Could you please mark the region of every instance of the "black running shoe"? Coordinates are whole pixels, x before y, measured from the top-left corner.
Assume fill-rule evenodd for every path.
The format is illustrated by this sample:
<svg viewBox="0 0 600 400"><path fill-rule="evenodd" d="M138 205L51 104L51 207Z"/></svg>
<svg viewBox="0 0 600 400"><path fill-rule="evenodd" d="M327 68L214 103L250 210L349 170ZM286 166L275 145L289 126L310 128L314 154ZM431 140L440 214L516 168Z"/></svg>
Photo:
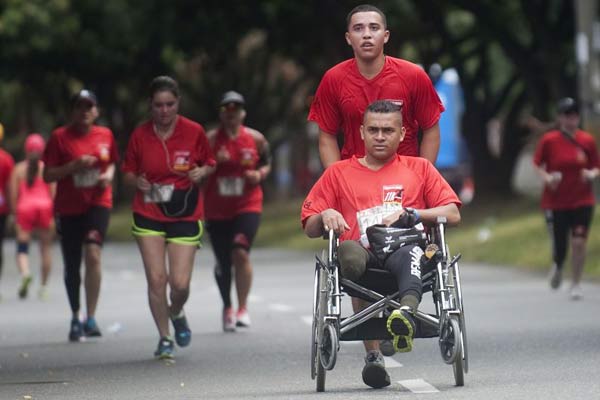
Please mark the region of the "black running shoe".
<svg viewBox="0 0 600 400"><path fill-rule="evenodd" d="M390 377L385 368L385 362L381 354L377 351L369 351L365 358L365 365L362 371L363 382L367 385L373 388L382 388L390 385Z"/></svg>
<svg viewBox="0 0 600 400"><path fill-rule="evenodd" d="M190 329L185 315L175 318L172 317L171 319L175 332L175 338L177 345L181 347L185 347L189 345L191 341L191 329Z"/></svg>
<svg viewBox="0 0 600 400"><path fill-rule="evenodd" d="M96 323L95 319L90 317L86 321L83 326L83 330L86 337L101 337L102 335L100 330Z"/></svg>
<svg viewBox="0 0 600 400"><path fill-rule="evenodd" d="M404 308L394 310L388 318L387 321L387 330L393 337L393 341L394 349L398 352L409 352L412 350L412 346L415 330L415 323L410 309L402 307Z"/></svg>
<svg viewBox="0 0 600 400"><path fill-rule="evenodd" d="M83 335L83 328L82 324L79 320L78 318L73 318L71 321L69 335L69 341L73 342L77 342L80 341Z"/></svg>

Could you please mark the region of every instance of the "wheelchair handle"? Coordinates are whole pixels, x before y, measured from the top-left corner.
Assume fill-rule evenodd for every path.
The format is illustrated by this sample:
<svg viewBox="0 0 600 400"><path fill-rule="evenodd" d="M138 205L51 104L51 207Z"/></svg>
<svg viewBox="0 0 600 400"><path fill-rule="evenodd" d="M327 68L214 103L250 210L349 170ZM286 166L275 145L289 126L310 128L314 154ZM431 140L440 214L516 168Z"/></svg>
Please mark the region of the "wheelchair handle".
<svg viewBox="0 0 600 400"><path fill-rule="evenodd" d="M438 216L436 219L436 223L439 224L447 224L447 217L445 216Z"/></svg>

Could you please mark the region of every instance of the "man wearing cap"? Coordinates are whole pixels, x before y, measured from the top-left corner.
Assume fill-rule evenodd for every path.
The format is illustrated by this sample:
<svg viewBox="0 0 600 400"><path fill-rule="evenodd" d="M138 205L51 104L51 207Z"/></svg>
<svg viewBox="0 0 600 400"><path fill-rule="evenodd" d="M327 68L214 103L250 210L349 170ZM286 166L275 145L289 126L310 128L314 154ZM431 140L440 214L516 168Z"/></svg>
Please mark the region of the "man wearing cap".
<svg viewBox="0 0 600 400"><path fill-rule="evenodd" d="M557 129L545 133L537 144L533 162L544 184L541 204L552 240L553 263L550 273L550 287L557 290L561 285L563 269L570 235L571 247L572 281L570 292L571 299L576 300L583 298L580 283L584 267L588 232L592 220L595 201L592 184L600 172L600 164L596 144L592 135L578 128L580 121L578 103L572 98L568 97L560 100L557 106Z"/></svg>
<svg viewBox="0 0 600 400"><path fill-rule="evenodd" d="M243 125L246 116L244 96L234 91L228 91L223 95L219 105L220 126L208 132L208 139L217 162L216 172L210 176L205 189L205 211L208 231L217 263L215 267L215 276L223 301L223 331L234 331L236 327L249 327L250 319L247 309L247 300L252 281L252 268L249 257L251 246L259 226L262 211L263 197L261 182L265 180L271 169L271 161L269 145L263 134L256 130ZM230 296L232 276L232 265L235 270L235 279L238 302L237 314L233 310Z"/></svg>
<svg viewBox="0 0 600 400"><path fill-rule="evenodd" d="M0 148L0 275L1 275L3 264L3 243L7 217L9 213L9 198L8 189L10 177L15 164L12 156L2 148ZM4 128L2 124L0 124L0 143L4 136Z"/></svg>
<svg viewBox="0 0 600 400"><path fill-rule="evenodd" d="M101 249L109 221L109 214L112 207L112 183L118 155L113 133L109 128L93 125L99 115L96 96L93 92L84 89L75 94L71 100L70 123L53 131L45 150L43 158L45 164L44 177L45 182L57 182L55 202L54 208L65 268L64 278L72 314L69 336L69 341L79 341L83 335L90 337L101 336L95 317L101 282ZM87 312L87 317L84 324L80 321L80 287L81 283L80 266L83 255L85 262L85 285Z"/></svg>

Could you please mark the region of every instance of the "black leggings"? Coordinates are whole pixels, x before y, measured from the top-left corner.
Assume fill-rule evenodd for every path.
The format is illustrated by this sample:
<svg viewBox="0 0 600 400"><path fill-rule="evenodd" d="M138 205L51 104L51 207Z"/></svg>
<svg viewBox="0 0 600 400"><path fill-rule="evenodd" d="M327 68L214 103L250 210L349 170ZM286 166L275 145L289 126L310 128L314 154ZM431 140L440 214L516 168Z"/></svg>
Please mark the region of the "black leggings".
<svg viewBox="0 0 600 400"><path fill-rule="evenodd" d="M6 214L2 214L4 215L0 215L0 275L1 277L3 266L3 243L5 235L6 222L7 216Z"/></svg>
<svg viewBox="0 0 600 400"><path fill-rule="evenodd" d="M231 255L234 248L242 248L249 252L260 223L260 213L245 213L239 215L232 219L226 220L206 220L207 227L213 251L217 262L214 270L214 274L223 302L225 308L231 307L232 263Z"/></svg>
<svg viewBox="0 0 600 400"><path fill-rule="evenodd" d="M400 248L390 255L383 264L379 261L373 253L363 247L356 241L345 241L340 246L338 253L341 271L342 276L352 280L358 279L367 268L385 269L392 273L396 280L401 299L407 295L415 296L420 302L422 295L421 266L421 258L423 254L423 250L417 245L408 245ZM351 279L348 275L353 275Z"/></svg>
<svg viewBox="0 0 600 400"><path fill-rule="evenodd" d="M110 210L104 207L93 207L83 214L62 216L56 217L57 225L57 232L60 236L60 243L63 257L64 271L64 280L71 309L74 314L80 310L80 297L81 275L80 270L84 244L94 244L102 246L108 225Z"/></svg>
<svg viewBox="0 0 600 400"><path fill-rule="evenodd" d="M572 237L578 237L587 238L588 232L591 222L593 214L593 207L589 206L568 210L545 210L545 216L547 225L552 241L552 245L553 261L556 265L558 269L562 269L565 261L569 242L569 231Z"/></svg>

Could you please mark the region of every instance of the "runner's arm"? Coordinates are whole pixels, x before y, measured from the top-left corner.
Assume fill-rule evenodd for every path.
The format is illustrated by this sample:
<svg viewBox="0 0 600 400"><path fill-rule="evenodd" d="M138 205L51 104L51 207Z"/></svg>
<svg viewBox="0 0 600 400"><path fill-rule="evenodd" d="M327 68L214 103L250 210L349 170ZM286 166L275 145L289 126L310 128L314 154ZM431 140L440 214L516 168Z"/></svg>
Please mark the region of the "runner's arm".
<svg viewBox="0 0 600 400"><path fill-rule="evenodd" d="M437 123L429 128L423 131L422 138L420 145L420 156L428 160L433 164L435 164L438 155L440 144L440 131L439 124Z"/></svg>
<svg viewBox="0 0 600 400"><path fill-rule="evenodd" d="M339 147L337 141L337 136L328 133L320 129L319 134L319 152L321 161L324 168L328 167L335 162L339 161L341 158Z"/></svg>

